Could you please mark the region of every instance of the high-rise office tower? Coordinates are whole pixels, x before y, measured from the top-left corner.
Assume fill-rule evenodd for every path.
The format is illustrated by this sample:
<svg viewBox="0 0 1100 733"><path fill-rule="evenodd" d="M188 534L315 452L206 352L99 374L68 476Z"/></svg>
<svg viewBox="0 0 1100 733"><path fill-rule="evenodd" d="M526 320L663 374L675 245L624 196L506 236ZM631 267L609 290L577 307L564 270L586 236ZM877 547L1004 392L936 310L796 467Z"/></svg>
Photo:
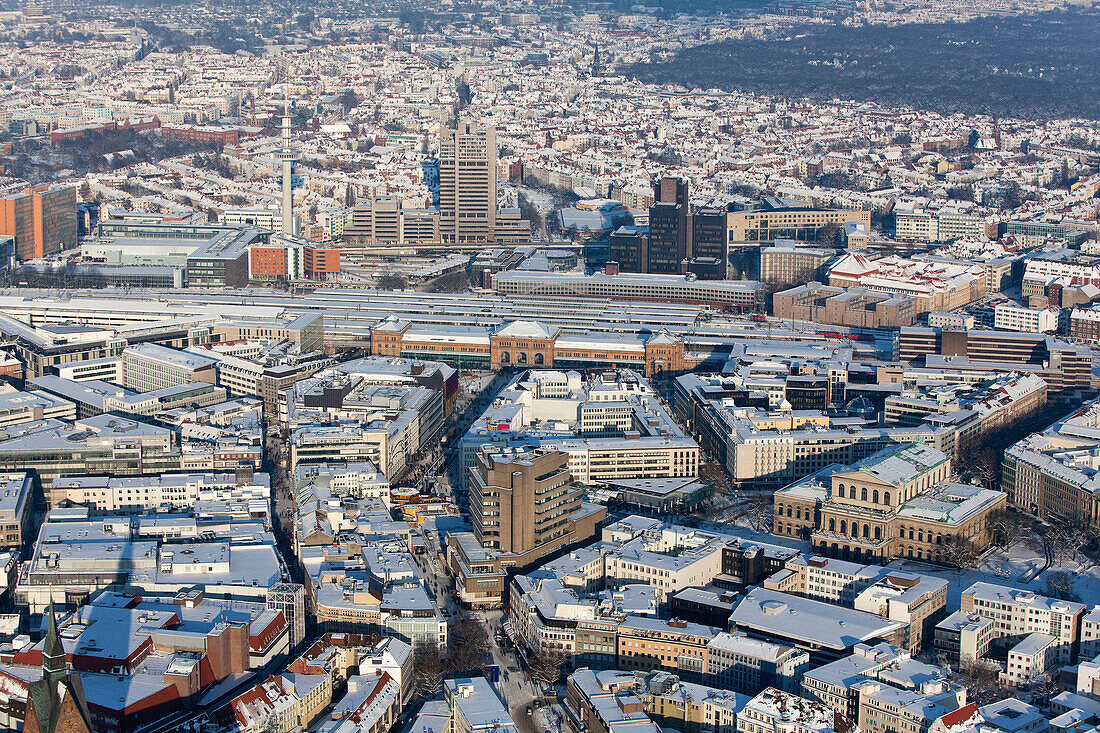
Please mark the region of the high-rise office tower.
<svg viewBox="0 0 1100 733"><path fill-rule="evenodd" d="M473 122L460 122L456 130L443 132L440 145L439 198L441 223L440 234L444 242L461 243L493 242L497 213L497 151L494 127L480 127Z"/></svg>
<svg viewBox="0 0 1100 733"><path fill-rule="evenodd" d="M0 198L0 235L9 235L15 237L15 253L18 259L25 260L41 258L77 245L77 216L76 187L67 185L30 187L22 192Z"/></svg>
<svg viewBox="0 0 1100 733"><path fill-rule="evenodd" d="M700 207L691 216L691 241L690 245L691 257L686 269L701 279L726 279L728 263L726 213L725 208L708 207Z"/></svg>
<svg viewBox="0 0 1100 733"><path fill-rule="evenodd" d="M581 507L582 492L574 484L568 469L568 455L560 451L536 451L512 453L483 453L478 455L476 465L470 469L470 512L476 538L485 547L521 555L546 546L575 531L574 515Z"/></svg>
<svg viewBox="0 0 1100 733"><path fill-rule="evenodd" d="M609 254L608 259L617 263L621 272L628 273L646 273L648 242L646 229L634 226L621 226L609 235Z"/></svg>
<svg viewBox="0 0 1100 733"><path fill-rule="evenodd" d="M666 177L654 181L654 202L649 211L649 230L646 272L652 274L679 274L682 262L690 256L688 220L689 206L687 181L679 178Z"/></svg>

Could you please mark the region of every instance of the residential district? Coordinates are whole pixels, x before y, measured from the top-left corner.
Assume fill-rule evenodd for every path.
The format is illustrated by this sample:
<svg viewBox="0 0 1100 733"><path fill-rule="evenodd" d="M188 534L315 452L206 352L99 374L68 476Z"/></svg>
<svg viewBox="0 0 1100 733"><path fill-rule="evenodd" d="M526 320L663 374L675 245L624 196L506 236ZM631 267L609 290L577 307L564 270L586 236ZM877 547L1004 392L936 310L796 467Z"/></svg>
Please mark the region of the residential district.
<svg viewBox="0 0 1100 733"><path fill-rule="evenodd" d="M707 42L770 38L776 29L887 26L1071 11L1055 1L766 2L729 16L661 4L550 2L389 4L233 8L214 3L6 4L0 25L0 728L38 733L858 733L1096 733L1100 713L1100 125L1085 119L1033 120L639 83L627 69Z"/></svg>

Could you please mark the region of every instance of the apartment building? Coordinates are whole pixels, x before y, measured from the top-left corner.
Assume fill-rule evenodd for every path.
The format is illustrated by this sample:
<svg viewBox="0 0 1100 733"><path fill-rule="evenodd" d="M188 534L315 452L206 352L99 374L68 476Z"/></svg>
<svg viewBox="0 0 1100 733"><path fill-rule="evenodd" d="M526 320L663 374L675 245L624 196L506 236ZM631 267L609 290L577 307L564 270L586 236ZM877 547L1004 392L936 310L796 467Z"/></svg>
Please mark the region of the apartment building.
<svg viewBox="0 0 1100 733"><path fill-rule="evenodd" d="M1069 334L1073 339L1090 344L1100 343L1100 308L1091 307L1089 308L1075 308L1071 311L1069 325Z"/></svg>
<svg viewBox="0 0 1100 733"><path fill-rule="evenodd" d="M949 454L955 450L955 433L954 429L925 425L917 427L865 427L846 429L833 429L821 427L758 429L748 423L735 423L735 431L729 434L726 449L726 466L734 480L746 486L763 487L781 487L801 476L812 475L834 463L855 463L891 446L923 443Z"/></svg>
<svg viewBox="0 0 1100 733"><path fill-rule="evenodd" d="M1061 319L1059 308L1034 309L1001 303L995 306L994 313L994 327L1001 330L1055 334L1059 329Z"/></svg>
<svg viewBox="0 0 1100 733"><path fill-rule="evenodd" d="M1010 425L1035 413L1047 403L1047 385L1039 376L1025 373L1010 373L1003 376L970 384L931 384L924 387L908 388L885 399L884 422L888 424L915 425L930 421L939 424L954 424L959 432L958 442L972 440L990 430Z"/></svg>
<svg viewBox="0 0 1100 733"><path fill-rule="evenodd" d="M1084 604L1053 599L1030 592L978 581L967 589L961 595L961 612L980 616L994 621L994 638L1003 638L1012 643L1025 643L1020 656L1032 658L1039 654L1052 665L1069 665L1076 661L1081 622L1086 610ZM1028 639L1035 633L1052 636L1055 641L1049 642L1039 637ZM1021 663L1034 664L1031 659L1020 659Z"/></svg>
<svg viewBox="0 0 1100 733"><path fill-rule="evenodd" d="M341 510L324 511L316 501L304 503L299 519L297 557L307 579L306 593L320 628L326 631L396 636L415 647L443 648L447 642L447 621L432 602L417 564L409 550L408 523L393 521L385 510L368 509L342 516ZM346 534L355 528L371 526L373 537ZM327 538L312 530L318 524L329 532Z"/></svg>
<svg viewBox="0 0 1100 733"><path fill-rule="evenodd" d="M764 580L763 587L770 589L853 608L856 598L865 590L882 578L887 571L881 566L867 565L819 555L809 556L798 554L785 562L782 568Z"/></svg>

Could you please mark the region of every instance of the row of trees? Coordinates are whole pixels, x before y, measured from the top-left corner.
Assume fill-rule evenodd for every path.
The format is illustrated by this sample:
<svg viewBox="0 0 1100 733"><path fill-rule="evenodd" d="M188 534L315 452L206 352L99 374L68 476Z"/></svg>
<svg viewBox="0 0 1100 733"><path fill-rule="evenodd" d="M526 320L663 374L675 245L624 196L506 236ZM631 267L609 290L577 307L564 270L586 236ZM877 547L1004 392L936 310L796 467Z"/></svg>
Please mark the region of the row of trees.
<svg viewBox="0 0 1100 733"><path fill-rule="evenodd" d="M449 646L442 648L430 644L417 646L414 656L414 689L417 694L429 697L439 694L442 690L443 682L448 676L465 674L479 671L486 663L490 655L490 644L487 631L480 621L471 615L466 614L452 619L448 629Z"/></svg>
<svg viewBox="0 0 1100 733"><path fill-rule="evenodd" d="M491 661L491 648L487 628L477 617L467 614L453 618L449 626L449 646L442 648L431 644L418 646L414 655L413 687L416 694L429 698L442 692L443 681L449 677L477 673ZM533 680L547 686L552 685L560 679L570 659L565 650L541 649L529 655L527 672Z"/></svg>

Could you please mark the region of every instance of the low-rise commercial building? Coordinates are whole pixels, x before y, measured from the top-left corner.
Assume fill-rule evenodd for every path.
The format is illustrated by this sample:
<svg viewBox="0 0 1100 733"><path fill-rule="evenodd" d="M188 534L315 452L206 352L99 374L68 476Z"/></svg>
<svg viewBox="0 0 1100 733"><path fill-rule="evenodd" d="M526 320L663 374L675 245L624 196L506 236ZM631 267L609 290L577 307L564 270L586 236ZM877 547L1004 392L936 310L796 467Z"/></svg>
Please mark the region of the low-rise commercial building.
<svg viewBox="0 0 1100 733"><path fill-rule="evenodd" d="M21 391L6 383L0 383L0 428L45 420L75 420L77 416L76 404L44 390Z"/></svg>
<svg viewBox="0 0 1100 733"><path fill-rule="evenodd" d="M1100 452L1100 439L1095 432L1100 425L1100 402L1094 400L1040 432L1028 436L1005 451L1002 464L1002 487L1012 504L1031 513L1060 517L1066 521L1100 525L1100 480L1093 465Z"/></svg>
<svg viewBox="0 0 1100 733"><path fill-rule="evenodd" d="M731 629L744 632L751 637L788 645L806 651L810 656L812 665L836 660L850 654L856 644L885 642L894 643L904 639L905 623L884 619L877 615L762 588L753 588L741 599L730 618Z"/></svg>
<svg viewBox="0 0 1100 733"><path fill-rule="evenodd" d="M1032 373L1043 379L1052 393L1088 388L1092 384L1091 369L1091 355L1087 347L1069 343L1044 334L977 330L949 330L913 326L900 329L898 340L898 360L904 363L923 362L924 366L952 373L983 370L1001 373L1018 371Z"/></svg>
<svg viewBox="0 0 1100 733"><path fill-rule="evenodd" d="M21 551L24 547L33 520L34 488L32 477L25 473L0 473L0 548Z"/></svg>
<svg viewBox="0 0 1100 733"><path fill-rule="evenodd" d="M127 476L168 472L179 469L181 457L175 433L171 430L111 414L106 414L76 421L72 425L51 421L30 424L34 428L0 443L0 471L33 471L44 489L48 503L55 504L57 500L50 493L51 482L60 476L73 475L104 475Z"/></svg>
<svg viewBox="0 0 1100 733"><path fill-rule="evenodd" d="M766 688L746 704L737 717L737 733L831 733L838 728L836 718L832 710L821 703L803 698L798 695L772 688Z"/></svg>
<svg viewBox="0 0 1100 733"><path fill-rule="evenodd" d="M888 329L914 325L918 314L916 303L911 297L871 291L863 288L843 288L826 286L817 281L808 283L773 294L773 308L776 318L851 327Z"/></svg>
<svg viewBox="0 0 1100 733"><path fill-rule="evenodd" d="M698 279L692 275L666 275L630 273L581 275L568 273L511 270L492 274L492 286L495 292L505 295L532 295L568 298L609 298L661 302L674 302L704 305L723 310L763 310L765 289L761 282L742 280L731 281Z"/></svg>
<svg viewBox="0 0 1100 733"><path fill-rule="evenodd" d="M83 505L96 514L140 514L148 511L181 510L196 506L200 502L234 502L243 501L255 506L255 514L262 519L267 516L271 490L269 474L243 470L232 474L198 473L167 473L155 476L121 477L109 476L64 476L56 478L51 485L51 494L54 501Z"/></svg>
<svg viewBox="0 0 1100 733"><path fill-rule="evenodd" d="M1002 330L1022 332L1031 332L1053 334L1059 330L1061 318L1060 309L1056 308L1035 309L1022 307L1010 304L999 303L994 308L994 327Z"/></svg>

